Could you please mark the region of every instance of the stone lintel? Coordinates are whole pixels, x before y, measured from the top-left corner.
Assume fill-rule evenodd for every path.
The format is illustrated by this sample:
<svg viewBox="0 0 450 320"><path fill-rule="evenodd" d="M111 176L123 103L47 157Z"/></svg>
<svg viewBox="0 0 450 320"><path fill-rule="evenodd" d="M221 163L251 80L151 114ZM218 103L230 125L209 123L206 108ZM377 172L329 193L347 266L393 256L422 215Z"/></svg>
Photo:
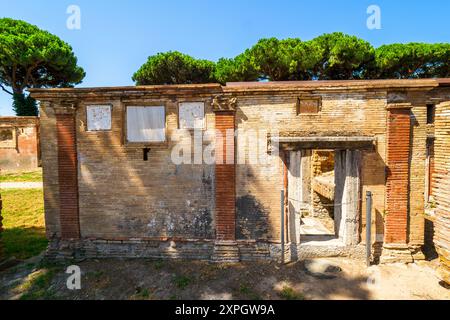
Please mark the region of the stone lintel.
<svg viewBox="0 0 450 320"><path fill-rule="evenodd" d="M412 109L412 104L408 102L404 102L406 103L388 103L386 107L387 110L405 110Z"/></svg>

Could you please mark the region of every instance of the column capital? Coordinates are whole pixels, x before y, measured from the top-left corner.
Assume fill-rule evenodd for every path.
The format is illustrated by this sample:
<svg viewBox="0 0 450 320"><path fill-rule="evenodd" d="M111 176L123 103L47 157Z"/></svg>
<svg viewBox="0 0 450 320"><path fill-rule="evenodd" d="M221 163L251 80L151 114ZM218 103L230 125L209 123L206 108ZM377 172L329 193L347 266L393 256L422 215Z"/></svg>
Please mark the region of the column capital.
<svg viewBox="0 0 450 320"><path fill-rule="evenodd" d="M211 104L214 112L236 112L237 104L237 98L235 97L230 97L222 95L215 95L213 99Z"/></svg>
<svg viewBox="0 0 450 320"><path fill-rule="evenodd" d="M75 115L77 107L77 103L72 101L59 101L57 102L53 102L51 105L51 107L53 107L55 111L55 114L62 114L71 115Z"/></svg>

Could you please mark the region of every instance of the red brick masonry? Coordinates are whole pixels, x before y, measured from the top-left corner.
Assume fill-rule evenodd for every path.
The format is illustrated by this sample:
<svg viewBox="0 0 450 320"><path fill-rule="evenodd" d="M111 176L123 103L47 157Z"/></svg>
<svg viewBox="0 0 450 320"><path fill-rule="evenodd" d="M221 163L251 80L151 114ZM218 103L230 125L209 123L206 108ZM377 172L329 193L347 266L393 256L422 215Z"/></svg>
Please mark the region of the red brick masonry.
<svg viewBox="0 0 450 320"><path fill-rule="evenodd" d="M216 130L221 133L221 138L216 140L222 142L222 146L223 153L220 155L220 147L216 147L216 159L223 159L223 164L216 164L216 184L215 188L216 198L216 236L218 240L235 240L236 216L235 206L236 200L235 188L236 180L236 176L234 158L235 143L234 139L227 139L227 130L231 130L234 138L235 116L234 112L221 112L216 114ZM231 158L232 163L229 162Z"/></svg>
<svg viewBox="0 0 450 320"><path fill-rule="evenodd" d="M78 195L77 161L76 140L76 132L74 115L70 114L57 114L56 117L57 136L58 140L58 166L60 197L60 211L61 237L64 239L80 239L80 234L79 218Z"/></svg>
<svg viewBox="0 0 450 320"><path fill-rule="evenodd" d="M410 143L411 126L410 113L410 108L401 108L399 109L390 109L388 112L387 141L387 178L386 187L387 191L386 202L386 208L387 214L385 220L385 243L407 244L408 199L409 171Z"/></svg>

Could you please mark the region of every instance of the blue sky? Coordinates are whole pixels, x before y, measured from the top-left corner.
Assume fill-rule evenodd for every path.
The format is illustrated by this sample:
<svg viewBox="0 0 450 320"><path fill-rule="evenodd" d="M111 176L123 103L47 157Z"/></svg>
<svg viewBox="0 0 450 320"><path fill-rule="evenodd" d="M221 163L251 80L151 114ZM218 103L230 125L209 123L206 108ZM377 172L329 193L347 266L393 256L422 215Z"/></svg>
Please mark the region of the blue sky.
<svg viewBox="0 0 450 320"><path fill-rule="evenodd" d="M25 20L57 35L72 45L82 67L86 70L87 74L82 86L103 86L132 85L131 76L146 60L149 55L170 50L178 50L196 57L215 60L221 57L233 57L252 45L260 38L274 36L279 38L296 37L307 40L324 33L339 31L359 36L376 46L397 42L450 42L450 31L449 24L450 0L369 0L348 0L342 1L320 0L280 0L276 1L258 0L229 0L225 1L199 0L129 0L125 1L105 0L24 0L18 1L0 0L0 17L8 17ZM369 30L366 25L368 5L376 4L381 8L382 30ZM81 10L81 30L68 30L65 22L69 16L66 12L68 5L78 5ZM0 92L0 115L12 115L10 96Z"/></svg>

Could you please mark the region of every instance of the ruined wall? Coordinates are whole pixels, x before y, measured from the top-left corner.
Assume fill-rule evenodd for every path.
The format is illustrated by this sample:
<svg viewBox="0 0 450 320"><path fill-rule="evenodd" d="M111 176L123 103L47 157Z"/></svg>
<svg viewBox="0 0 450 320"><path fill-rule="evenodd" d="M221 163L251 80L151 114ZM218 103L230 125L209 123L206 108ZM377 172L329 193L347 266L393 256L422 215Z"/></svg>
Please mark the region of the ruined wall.
<svg viewBox="0 0 450 320"><path fill-rule="evenodd" d="M296 131L304 135L371 135L377 138L377 152L363 152L363 171L362 175L363 195L367 189L374 193L374 207L377 214L374 218L377 222L377 234L383 234L382 214L384 207L385 179L384 175L385 165L386 96L386 92L354 92L352 93L321 93L322 99L322 110L317 114L297 114L297 94L258 95L238 97L239 105L236 117L237 128L243 131L239 133L238 142L239 153L248 150L248 144L244 149L242 141L250 139L248 132L256 132L260 129L273 130L281 132ZM254 164L246 157L247 164L237 164L237 199L238 239L265 239L278 240L280 232L280 191L283 187L283 169L281 157L269 155L265 164ZM267 149L267 137L262 133L260 139L262 151Z"/></svg>
<svg viewBox="0 0 450 320"><path fill-rule="evenodd" d="M37 169L39 164L39 118L35 117L0 117L0 168L4 171L24 171Z"/></svg>

